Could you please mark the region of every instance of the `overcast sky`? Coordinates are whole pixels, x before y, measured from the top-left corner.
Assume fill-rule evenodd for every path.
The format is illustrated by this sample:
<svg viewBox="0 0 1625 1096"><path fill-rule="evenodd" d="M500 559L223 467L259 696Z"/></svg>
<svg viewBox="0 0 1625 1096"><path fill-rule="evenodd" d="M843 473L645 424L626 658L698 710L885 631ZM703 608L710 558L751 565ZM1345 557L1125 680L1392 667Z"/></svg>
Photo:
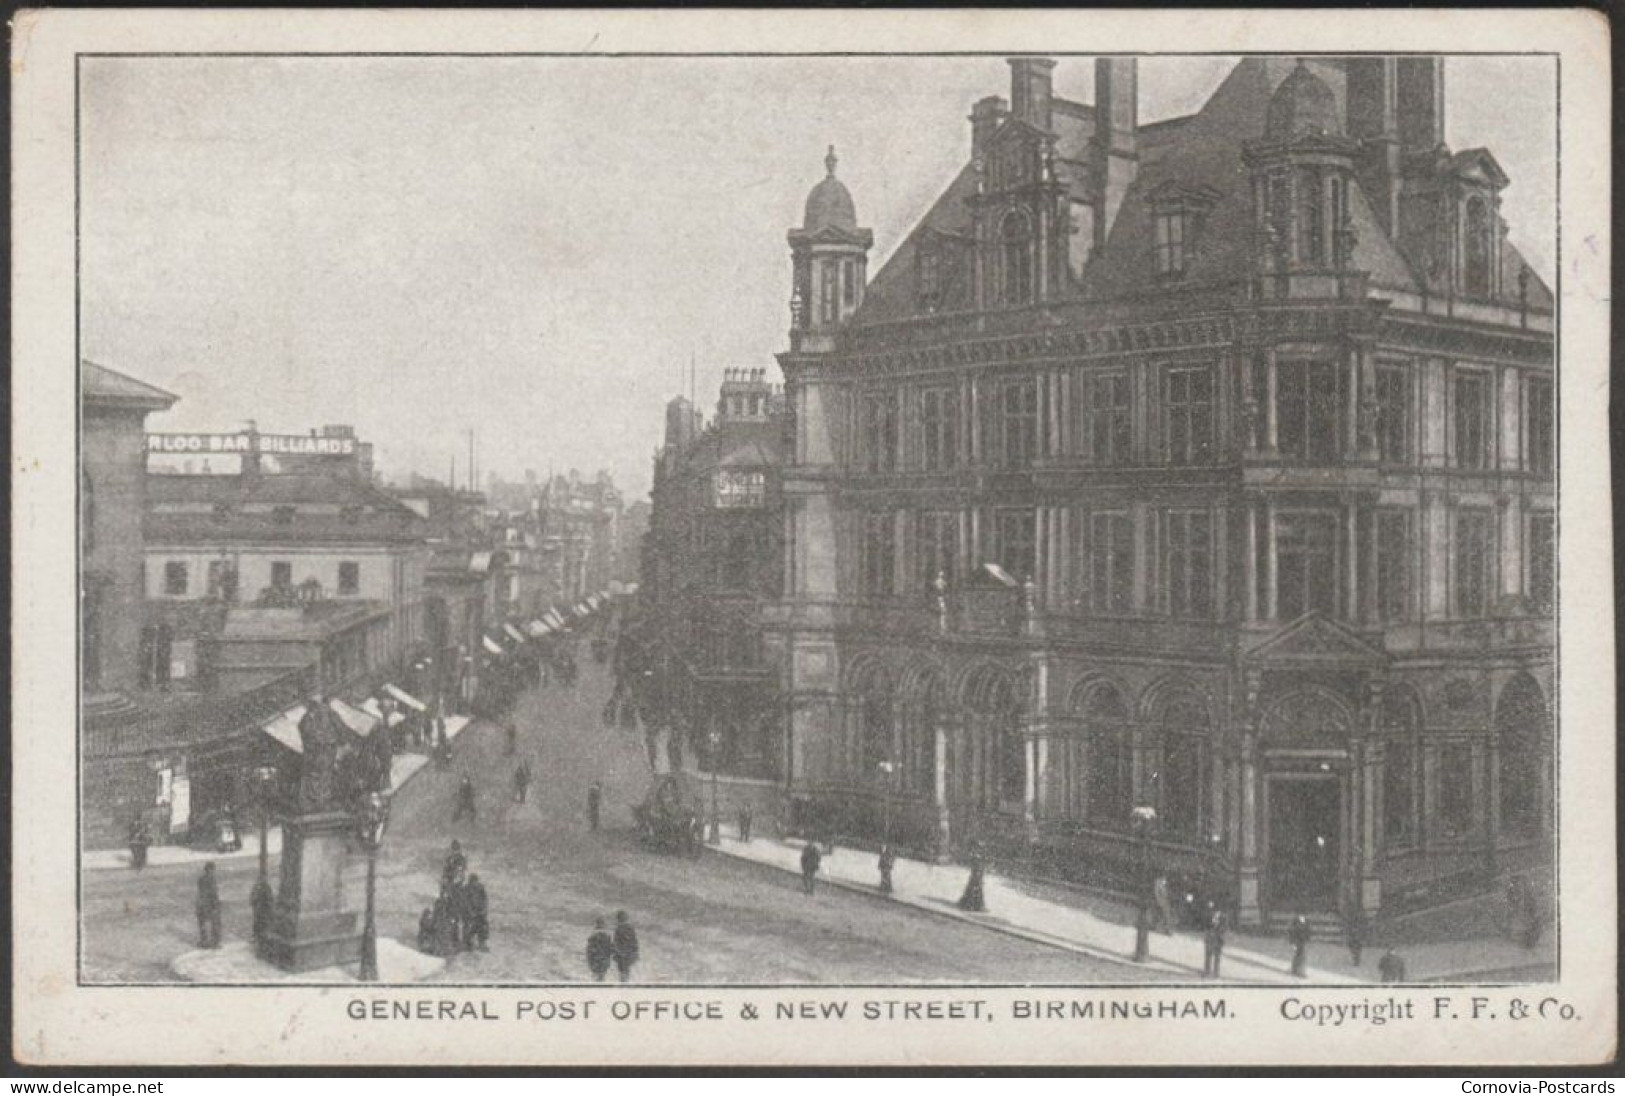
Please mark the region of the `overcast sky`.
<svg viewBox="0 0 1625 1096"><path fill-rule="evenodd" d="M937 59L87 59L82 62L82 333L85 356L172 390L182 401L152 429L234 430L251 417L265 430L300 432L325 423L353 423L391 477L414 469L443 477L454 452L462 474L468 427L479 430L482 472L607 467L634 496L646 492L665 401L685 388L689 357L697 359L700 402L709 412L723 368L774 366L788 322L789 268L786 237L833 141L863 224L875 230L874 271L968 155L968 106L985 94L1008 95L1008 70L1000 57ZM1554 68L1550 59L1450 59L1446 134L1453 148L1489 146L1513 180L1503 199L1512 238L1549 282L1553 273ZM1142 122L1197 109L1234 62L1222 58L1141 60ZM1057 95L1092 101L1092 66L1086 58L1064 58L1056 72Z"/></svg>

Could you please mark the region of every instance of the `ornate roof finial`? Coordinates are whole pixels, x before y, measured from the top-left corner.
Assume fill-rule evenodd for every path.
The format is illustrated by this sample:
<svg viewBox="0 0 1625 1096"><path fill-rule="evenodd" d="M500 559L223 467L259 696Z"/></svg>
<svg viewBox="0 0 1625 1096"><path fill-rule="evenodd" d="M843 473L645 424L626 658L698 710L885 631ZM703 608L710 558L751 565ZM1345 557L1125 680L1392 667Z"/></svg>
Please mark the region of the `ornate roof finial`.
<svg viewBox="0 0 1625 1096"><path fill-rule="evenodd" d="M828 146L828 151L824 161L829 177L834 177L836 171L837 161L835 146L832 144Z"/></svg>

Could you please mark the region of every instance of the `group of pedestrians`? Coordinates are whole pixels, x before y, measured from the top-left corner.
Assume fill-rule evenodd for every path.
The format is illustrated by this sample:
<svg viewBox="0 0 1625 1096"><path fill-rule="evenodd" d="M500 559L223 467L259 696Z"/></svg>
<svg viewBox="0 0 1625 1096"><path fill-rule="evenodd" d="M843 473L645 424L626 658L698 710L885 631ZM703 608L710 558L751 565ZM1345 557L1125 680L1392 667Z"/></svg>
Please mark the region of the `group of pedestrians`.
<svg viewBox="0 0 1625 1096"><path fill-rule="evenodd" d="M460 952L489 949L489 902L486 890L478 875L467 871L468 864L459 842L454 840L444 863L439 893L432 907L425 908L420 915L417 947L424 953L448 958Z"/></svg>
<svg viewBox="0 0 1625 1096"><path fill-rule="evenodd" d="M601 917L595 919L594 928L588 939L586 951L587 965L595 981L603 982L612 964L616 968L621 982L630 982L634 968L640 957L640 947L637 933L627 913L623 910L616 913L613 932L607 929L605 919Z"/></svg>

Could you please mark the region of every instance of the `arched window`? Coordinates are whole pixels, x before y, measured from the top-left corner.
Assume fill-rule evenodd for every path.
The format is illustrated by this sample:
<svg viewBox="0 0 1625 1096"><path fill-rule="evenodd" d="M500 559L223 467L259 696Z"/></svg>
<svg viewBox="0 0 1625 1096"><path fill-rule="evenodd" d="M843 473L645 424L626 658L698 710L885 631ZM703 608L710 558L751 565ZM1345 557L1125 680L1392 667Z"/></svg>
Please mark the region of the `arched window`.
<svg viewBox="0 0 1625 1096"><path fill-rule="evenodd" d="M1026 777L1024 747L1019 715L1020 711L1015 688L1008 674L990 665L977 671L966 682L965 699L973 732L972 738L984 751L985 765L977 797L985 806L1018 803L1024 799Z"/></svg>
<svg viewBox="0 0 1625 1096"><path fill-rule="evenodd" d="M1491 266L1492 236L1488 206L1484 198L1474 197L1467 202L1465 224L1465 264L1464 279L1466 292L1471 295L1488 296L1491 289Z"/></svg>
<svg viewBox="0 0 1625 1096"><path fill-rule="evenodd" d="M1421 723L1417 701L1408 688L1396 687L1386 691L1381 704L1380 721L1384 752L1383 789L1383 823L1385 840L1390 846L1401 848L1414 844L1417 837L1418 800L1420 752L1418 737Z"/></svg>
<svg viewBox="0 0 1625 1096"><path fill-rule="evenodd" d="M1001 223L1000 234L1003 251L1003 302L1011 305L1028 303L1032 300L1033 246L1031 223L1026 214L1018 210L1007 214Z"/></svg>
<svg viewBox="0 0 1625 1096"><path fill-rule="evenodd" d="M1086 766L1087 816L1092 824L1119 829L1128 821L1130 769L1129 741L1130 727L1128 708L1118 691L1110 685L1101 685L1092 690L1084 700L1081 714L1087 746Z"/></svg>
<svg viewBox="0 0 1625 1096"><path fill-rule="evenodd" d="M1534 837L1540 833L1543 796L1543 757L1549 731L1549 712L1539 687L1530 677L1519 675L1505 686L1496 708L1494 725L1498 743L1500 831L1503 835L1521 838Z"/></svg>
<svg viewBox="0 0 1625 1096"><path fill-rule="evenodd" d="M1154 769L1159 815L1165 832L1185 838L1200 838L1208 807L1207 773L1209 721L1206 707L1197 695L1181 692L1162 704L1158 722L1160 764Z"/></svg>
<svg viewBox="0 0 1625 1096"><path fill-rule="evenodd" d="M872 664L862 667L848 682L848 716L851 722L851 741L854 745L859 779L867 782L875 776L881 762L896 760L893 754L894 703L891 681L883 669Z"/></svg>
<svg viewBox="0 0 1625 1096"><path fill-rule="evenodd" d="M942 678L935 670L928 670L905 685L902 690L902 753L899 786L911 792L924 793L932 790L935 773L935 736L942 714Z"/></svg>

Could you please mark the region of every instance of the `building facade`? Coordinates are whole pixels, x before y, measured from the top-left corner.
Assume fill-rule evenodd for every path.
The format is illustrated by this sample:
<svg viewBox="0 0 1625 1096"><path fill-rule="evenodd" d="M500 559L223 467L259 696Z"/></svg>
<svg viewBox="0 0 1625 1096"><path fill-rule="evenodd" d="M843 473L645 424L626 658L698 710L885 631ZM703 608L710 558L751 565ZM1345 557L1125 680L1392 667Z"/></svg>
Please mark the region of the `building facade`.
<svg viewBox="0 0 1625 1096"><path fill-rule="evenodd" d="M658 706L687 744L689 756L732 776L778 780L783 778L782 732L783 710L777 673L765 657L762 630L764 608L778 599L784 578L780 480L787 426L782 393L766 380L765 370L728 369L713 422L705 429L685 398L668 403L665 441L655 459L643 577L638 586L638 636L664 702Z"/></svg>
<svg viewBox="0 0 1625 1096"><path fill-rule="evenodd" d="M873 280L864 273L870 239L831 160L791 237L793 321L783 366L793 437L783 471L786 597L769 612L770 655L787 699L785 788L811 824L891 835L946 855L971 843L1065 876L1134 880L1149 863L1219 891L1247 923L1299 912L1376 912L1430 901L1551 860L1555 543L1554 297L1509 240L1498 207L1509 180L1488 150L1446 148L1444 60L1377 56L1337 60L1243 59L1194 115L1140 124L1134 58L1096 60L1092 105L1055 96L1050 59L1013 58L1010 101L990 96L972 108L969 160Z"/></svg>

